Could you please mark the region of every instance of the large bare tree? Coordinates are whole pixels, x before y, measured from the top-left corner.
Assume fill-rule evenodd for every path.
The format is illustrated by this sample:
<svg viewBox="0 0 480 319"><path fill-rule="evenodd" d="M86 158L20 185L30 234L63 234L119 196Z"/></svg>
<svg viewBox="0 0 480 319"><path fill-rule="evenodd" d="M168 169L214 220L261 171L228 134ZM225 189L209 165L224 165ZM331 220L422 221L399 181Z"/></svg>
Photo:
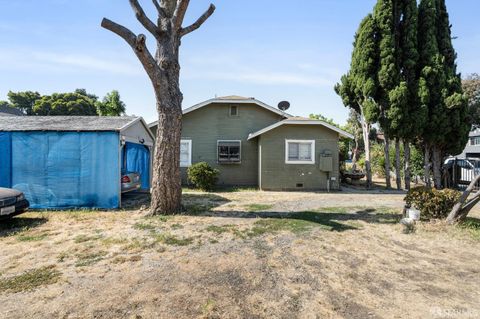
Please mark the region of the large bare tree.
<svg viewBox="0 0 480 319"><path fill-rule="evenodd" d="M212 3L207 11L200 16L193 24L183 28L183 22L190 0L152 0L157 12L156 23L149 18L137 0L129 0L131 6L137 19L156 41L156 52L153 56L146 46L146 36L142 34L135 34L127 28L108 19L104 18L101 24L102 27L113 32L125 40L131 47L143 66L152 83L155 93L158 116L158 129L155 145L150 214L171 214L178 213L181 208L181 182L179 165L182 110L181 106L183 98L179 84L180 67L179 62L179 48L183 37L199 28L215 11L215 7Z"/></svg>

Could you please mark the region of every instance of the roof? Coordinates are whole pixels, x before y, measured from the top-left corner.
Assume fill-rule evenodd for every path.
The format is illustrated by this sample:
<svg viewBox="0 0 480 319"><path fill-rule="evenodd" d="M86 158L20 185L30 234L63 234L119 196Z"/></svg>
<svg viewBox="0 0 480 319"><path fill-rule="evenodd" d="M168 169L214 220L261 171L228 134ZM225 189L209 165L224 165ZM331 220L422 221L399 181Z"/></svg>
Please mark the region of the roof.
<svg viewBox="0 0 480 319"><path fill-rule="evenodd" d="M252 97L245 97L232 95L232 96L217 97L200 103L190 107L183 110L184 115L201 108L208 105L217 103L218 104L232 103L233 104L255 104L263 108L286 118L292 117L291 115L269 105ZM158 121L149 124L149 128L157 125Z"/></svg>
<svg viewBox="0 0 480 319"><path fill-rule="evenodd" d="M151 133L143 119L144 118L132 116L121 116L111 117L107 116L103 117L99 116L24 116L20 117L0 117L0 131L121 131L134 124L140 120L151 135Z"/></svg>
<svg viewBox="0 0 480 319"><path fill-rule="evenodd" d="M273 124L263 129L249 135L248 140L252 139L263 134L280 126L285 125L320 125L325 127L336 132L341 136L352 139L355 137L353 135L341 129L334 126L323 121L317 120L301 117L291 117L279 122Z"/></svg>
<svg viewBox="0 0 480 319"><path fill-rule="evenodd" d="M0 116L22 116L24 115L22 111L16 108L2 105L0 105Z"/></svg>

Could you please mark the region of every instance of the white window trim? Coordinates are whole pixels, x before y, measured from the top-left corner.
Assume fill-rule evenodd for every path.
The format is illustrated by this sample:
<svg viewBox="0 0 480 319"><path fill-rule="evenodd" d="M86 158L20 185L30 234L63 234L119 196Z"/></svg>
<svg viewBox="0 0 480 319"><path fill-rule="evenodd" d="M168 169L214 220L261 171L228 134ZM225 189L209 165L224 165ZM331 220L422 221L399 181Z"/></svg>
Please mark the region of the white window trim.
<svg viewBox="0 0 480 319"><path fill-rule="evenodd" d="M216 160L218 164L223 164L227 165L232 164L241 164L242 160L242 141L240 140L217 140L217 155ZM221 162L218 160L219 156L218 152L219 144L219 143L223 142L239 142L240 146L240 151L239 149L240 157L240 158L238 162Z"/></svg>
<svg viewBox="0 0 480 319"><path fill-rule="evenodd" d="M181 139L181 143L188 143L189 156L188 163L187 165L182 165L181 161L180 163L180 167L190 167L192 164L192 140L188 139Z"/></svg>
<svg viewBox="0 0 480 319"><path fill-rule="evenodd" d="M315 140L294 140L286 139L285 142L285 163L288 164L315 164L315 156L316 158L315 151ZM309 161L295 161L289 160L288 153L288 144L290 143L307 143L311 144L311 149L312 159Z"/></svg>

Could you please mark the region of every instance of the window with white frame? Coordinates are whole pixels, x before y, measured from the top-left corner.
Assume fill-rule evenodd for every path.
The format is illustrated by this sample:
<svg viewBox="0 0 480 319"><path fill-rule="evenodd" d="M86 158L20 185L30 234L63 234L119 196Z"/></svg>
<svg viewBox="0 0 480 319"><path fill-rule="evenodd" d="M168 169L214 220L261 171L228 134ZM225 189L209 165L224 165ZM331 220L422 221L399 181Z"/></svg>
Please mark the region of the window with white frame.
<svg viewBox="0 0 480 319"><path fill-rule="evenodd" d="M224 140L218 140L217 143L217 158L219 163L241 163L241 141L235 140L230 141Z"/></svg>
<svg viewBox="0 0 480 319"><path fill-rule="evenodd" d="M288 164L315 164L315 140L286 140L285 157L285 162Z"/></svg>
<svg viewBox="0 0 480 319"><path fill-rule="evenodd" d="M190 140L181 140L180 147L180 167L187 167L191 166L192 162L192 141Z"/></svg>

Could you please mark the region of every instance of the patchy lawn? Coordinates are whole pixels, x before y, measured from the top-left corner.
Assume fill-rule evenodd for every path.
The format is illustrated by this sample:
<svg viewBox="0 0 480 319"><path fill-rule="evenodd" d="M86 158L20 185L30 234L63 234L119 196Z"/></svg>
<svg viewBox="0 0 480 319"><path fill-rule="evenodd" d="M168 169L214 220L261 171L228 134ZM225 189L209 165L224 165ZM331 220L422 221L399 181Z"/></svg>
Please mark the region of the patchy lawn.
<svg viewBox="0 0 480 319"><path fill-rule="evenodd" d="M197 192L184 193L185 214L178 216L143 217L145 211L134 209L116 212L31 212L0 224L0 317L11 318L316 318L478 318L480 314L480 214L476 209L467 223L457 227L448 227L441 222L420 224L414 234L405 235L399 222L403 195L399 193L349 191L329 194L313 193L283 193L243 190L208 194Z"/></svg>

